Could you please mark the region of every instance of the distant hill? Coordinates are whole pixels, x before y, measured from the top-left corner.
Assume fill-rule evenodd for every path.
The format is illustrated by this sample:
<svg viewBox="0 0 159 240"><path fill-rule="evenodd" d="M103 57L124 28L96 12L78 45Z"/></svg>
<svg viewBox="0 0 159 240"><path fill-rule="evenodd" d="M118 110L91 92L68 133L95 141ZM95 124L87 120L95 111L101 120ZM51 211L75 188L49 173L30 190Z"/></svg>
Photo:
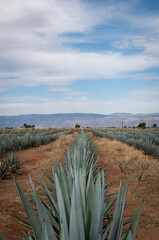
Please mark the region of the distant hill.
<svg viewBox="0 0 159 240"><path fill-rule="evenodd" d="M72 113L68 114L33 114L13 116L0 116L0 128L11 127L20 127L24 125L24 123L31 125L35 125L37 127L65 127L65 128L69 127L73 127L77 124L78 124L82 127L120 127L121 125L121 121L123 121L123 126L132 127L132 126L136 126L141 122L146 122L146 126L150 126L156 123L158 127L159 125L159 113L147 114L142 114L144 113L139 114L123 113L115 113L108 115L99 114L81 113Z"/></svg>

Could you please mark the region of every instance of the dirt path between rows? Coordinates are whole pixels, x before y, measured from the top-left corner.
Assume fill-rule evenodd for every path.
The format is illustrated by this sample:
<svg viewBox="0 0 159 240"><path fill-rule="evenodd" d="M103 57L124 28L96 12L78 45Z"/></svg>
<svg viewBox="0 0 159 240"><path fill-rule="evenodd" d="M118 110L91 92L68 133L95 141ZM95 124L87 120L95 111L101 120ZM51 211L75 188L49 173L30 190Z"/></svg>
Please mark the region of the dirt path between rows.
<svg viewBox="0 0 159 240"><path fill-rule="evenodd" d="M128 174L130 178L127 198L127 202L131 202L131 205L126 209L125 216L130 218L133 217L139 206L142 200L144 199L144 204L137 231L137 240L159 240L159 160L155 159L150 156L146 156L143 152L120 142L116 141L112 141L105 138L101 138L89 133L90 136L95 146L97 152L99 156L99 166L102 167L107 163L106 170L107 171L111 170L107 183L116 179L122 179L125 184ZM137 174L139 174L139 170L137 166L140 166L141 163L143 163L148 167L143 173L141 181L138 181ZM119 182L111 188L111 192L118 192ZM120 162L123 166L128 163L128 164L124 174L119 167Z"/></svg>
<svg viewBox="0 0 159 240"><path fill-rule="evenodd" d="M51 173L51 166L50 161L56 161L56 157L61 161L66 153L66 151L73 141L78 134L77 132L69 135L64 135L60 136L57 140L49 144L40 146L38 147L20 151L16 153L20 156L21 160L24 164L24 165L20 173L15 175L16 179L20 186L22 186L23 190L27 193L31 192L31 188L28 176L28 172L31 176L33 181L38 180L38 172L43 176L41 169ZM24 210L13 180L11 176L9 179L3 180L0 184L0 233L4 236L6 240L13 240L24 239L23 231L28 231L27 227L22 227L12 216L12 214L20 217L27 220Z"/></svg>

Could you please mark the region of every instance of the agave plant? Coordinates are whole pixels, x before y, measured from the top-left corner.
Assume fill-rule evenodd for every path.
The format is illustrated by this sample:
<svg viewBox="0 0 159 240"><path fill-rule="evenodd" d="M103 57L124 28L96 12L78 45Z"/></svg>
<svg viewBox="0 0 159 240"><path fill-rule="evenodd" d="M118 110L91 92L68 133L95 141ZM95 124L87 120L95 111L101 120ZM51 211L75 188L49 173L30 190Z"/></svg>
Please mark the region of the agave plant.
<svg viewBox="0 0 159 240"><path fill-rule="evenodd" d="M15 173L21 168L23 164L21 162L20 157L16 155L12 152L13 153L9 154L5 160L7 167L14 173Z"/></svg>
<svg viewBox="0 0 159 240"><path fill-rule="evenodd" d="M64 158L64 167L66 172L67 170L67 174L73 178L74 178L74 175L79 169L83 171L85 174L86 179L88 179L89 172L92 171L92 173L94 176L97 171L98 173L98 157L96 156L94 147L92 142L88 135L83 131L82 131L78 137L76 139L72 145L70 149L68 149L66 158Z"/></svg>
<svg viewBox="0 0 159 240"><path fill-rule="evenodd" d="M6 174L11 172L16 173L21 168L23 164L22 164L20 159L19 156L17 156L13 153L10 154L9 153L7 157L2 159L0 162L0 180L4 179L6 175Z"/></svg>
<svg viewBox="0 0 159 240"><path fill-rule="evenodd" d="M141 181L142 179L143 174L146 169L148 169L149 166L147 166L149 165L144 162L141 163L138 163L138 165L136 165L137 169L136 174L138 181Z"/></svg>
<svg viewBox="0 0 159 240"><path fill-rule="evenodd" d="M89 185L86 189L85 184L82 184L83 178L77 174L74 182L70 200L68 198L67 194L64 193L56 174L55 177L55 183L57 195L57 201L53 202L51 193L47 190L47 197L49 197L53 208L57 214L55 218L53 214L40 197L36 191L31 179L30 179L34 193L34 198L40 221L39 220L25 194L15 180L15 182L29 220L33 231L34 238L26 235L26 239L48 240L53 239L59 239L70 240L77 239L82 240L86 239L95 240L99 239L118 240L124 239L125 240L133 240L141 211L142 203L140 206L133 220L129 221L131 223L126 233L123 232L124 220L124 212L127 189L128 189L128 180L122 191L122 182L120 185L118 195L108 203L106 205L105 190L102 179L104 175L102 172L98 174L96 182L94 182L92 177ZM111 220L110 219L109 212L112 208L117 197L117 200L115 210ZM66 206L66 199L68 199L68 203Z"/></svg>

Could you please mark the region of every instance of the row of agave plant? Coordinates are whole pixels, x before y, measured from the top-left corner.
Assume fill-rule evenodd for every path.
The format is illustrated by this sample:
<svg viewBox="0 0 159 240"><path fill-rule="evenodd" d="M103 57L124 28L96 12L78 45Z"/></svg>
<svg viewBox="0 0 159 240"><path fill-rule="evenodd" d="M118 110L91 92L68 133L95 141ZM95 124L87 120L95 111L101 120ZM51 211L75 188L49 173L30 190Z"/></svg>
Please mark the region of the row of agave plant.
<svg viewBox="0 0 159 240"><path fill-rule="evenodd" d="M144 131L140 132L130 131L119 131L115 130L111 131L108 130L104 131L100 131L92 130L92 132L96 135L101 137L105 137L111 140L117 140L127 144L130 146L134 146L134 147L143 151L147 154L149 154L155 157L159 158L159 135L158 131L154 131L153 133L149 131L149 132Z"/></svg>
<svg viewBox="0 0 159 240"><path fill-rule="evenodd" d="M95 153L94 147L89 137L85 132L81 132L76 139L73 144L68 150L63 162L58 162L56 165L52 163L53 176L45 173L49 181L46 185L46 183L41 176L39 179L39 183L42 189L42 192L37 192L30 176L29 176L33 191L33 195L30 195L31 200L34 205L34 208L26 196L22 189L15 180L15 183L29 220L32 229L32 233L24 234L26 240L54 240L58 239L63 240L84 240L88 239L93 240L102 240L106 239L111 240L133 240L137 226L143 203L142 202L133 219L128 220L124 220L124 213L126 197L128 186L128 179L123 189L121 181L119 191L117 195L108 193L108 190L116 181L106 184L105 183L108 173L104 174L104 170L98 168L98 158ZM37 212L34 211L35 205ZM1 235L0 240L4 239ZM125 227L129 224L126 230Z"/></svg>
<svg viewBox="0 0 159 240"><path fill-rule="evenodd" d="M55 140L56 140L59 135L64 134L72 133L72 130L61 131L57 130L48 131L36 130L34 131L29 131L9 132L9 134L4 135L0 136L0 157L3 157L7 152L12 151L17 151L22 149L26 149L31 147L35 147L40 145L49 143Z"/></svg>

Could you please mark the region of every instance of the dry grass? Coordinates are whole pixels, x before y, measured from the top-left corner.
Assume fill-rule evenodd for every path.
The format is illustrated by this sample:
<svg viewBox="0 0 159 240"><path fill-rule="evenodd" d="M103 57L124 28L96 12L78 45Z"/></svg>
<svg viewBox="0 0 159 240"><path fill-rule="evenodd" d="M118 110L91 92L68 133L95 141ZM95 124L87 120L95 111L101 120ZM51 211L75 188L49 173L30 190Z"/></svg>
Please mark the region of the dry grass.
<svg viewBox="0 0 159 240"><path fill-rule="evenodd" d="M118 141L114 140L114 141L109 140L105 138L95 137L97 138L92 138L94 139L94 143L96 147L97 152L100 152L101 155L104 156L105 160L106 161L110 164L112 164L119 167L119 164L126 165L127 167L125 171L127 175L135 176L138 169L142 163L146 166L146 168L144 172L145 178L148 174L148 176L153 175L151 176L158 175L159 169L159 160L154 158L153 157L149 155L145 155L144 152L143 152Z"/></svg>

